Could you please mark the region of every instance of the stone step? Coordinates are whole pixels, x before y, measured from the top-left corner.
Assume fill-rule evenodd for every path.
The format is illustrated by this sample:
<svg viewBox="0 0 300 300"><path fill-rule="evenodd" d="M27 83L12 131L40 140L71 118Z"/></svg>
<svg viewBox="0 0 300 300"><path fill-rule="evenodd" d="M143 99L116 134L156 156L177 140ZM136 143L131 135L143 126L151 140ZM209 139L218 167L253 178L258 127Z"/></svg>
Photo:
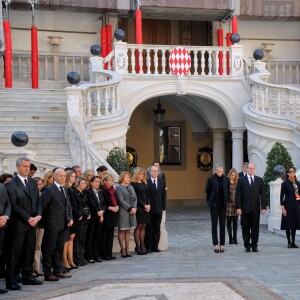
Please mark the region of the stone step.
<svg viewBox="0 0 300 300"><path fill-rule="evenodd" d="M20 120L20 116L2 115L0 113L0 117L1 121L0 122L13 122L13 125L16 125L16 122L19 122L20 126L21 127L27 123L28 125L32 125L33 120L37 127L38 126L42 124L46 125L47 124L51 125L52 126L52 123L57 124L59 124L58 123L62 125L67 123L67 117L66 115L62 115L58 116L59 115L51 116L50 114L42 116L33 115L29 116L31 115L22 116L22 120ZM49 127L49 131L50 129L51 127Z"/></svg>
<svg viewBox="0 0 300 300"><path fill-rule="evenodd" d="M53 103L49 102L41 103L27 102L29 103L20 102L19 105L15 102L16 103L8 103L0 102L0 107L1 111L5 110L6 111L13 110L11 111L18 110L27 109L40 111L40 110L44 109L45 110L53 109L58 110L62 110L67 111L67 105L64 103Z"/></svg>
<svg viewBox="0 0 300 300"><path fill-rule="evenodd" d="M33 131L34 132L49 132L49 124L42 124L34 125L31 123L27 123L29 124L22 124L22 131L25 131L25 129L29 132ZM20 130L20 125L18 124L2 124L1 127L1 132L6 132ZM56 123L51 125L51 131L65 131L66 125L65 121L60 123Z"/></svg>
<svg viewBox="0 0 300 300"><path fill-rule="evenodd" d="M29 134L29 142L35 144L41 143L44 144L52 144L53 142L58 143L58 142L65 143L66 143L65 138L65 137L61 135L61 136L50 137L48 136L30 136ZM1 144L11 143L10 140L11 135L1 138Z"/></svg>

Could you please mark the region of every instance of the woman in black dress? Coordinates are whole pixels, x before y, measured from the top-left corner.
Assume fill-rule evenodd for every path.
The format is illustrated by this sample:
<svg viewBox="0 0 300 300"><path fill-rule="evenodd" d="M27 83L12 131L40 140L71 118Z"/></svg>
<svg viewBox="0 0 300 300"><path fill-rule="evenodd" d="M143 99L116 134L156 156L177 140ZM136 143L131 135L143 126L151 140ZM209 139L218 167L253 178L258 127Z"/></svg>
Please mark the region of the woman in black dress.
<svg viewBox="0 0 300 300"><path fill-rule="evenodd" d="M296 179L295 175L296 171L295 167L289 167L286 172L286 179L281 186L280 203L282 207L282 211L281 230L286 230L286 234L288 242L288 248L299 248L295 243L295 238L296 230L300 230L300 195L299 197L300 189L300 183Z"/></svg>
<svg viewBox="0 0 300 300"><path fill-rule="evenodd" d="M68 237L64 245L63 258L63 264L64 268L68 271L72 269L73 268L77 268L77 267L74 262L73 255L73 243L75 236L76 231L78 222L78 218L80 218L81 214L79 210L80 210L77 199L76 195L75 180L76 180L75 173L73 170L67 170L66 173L66 182L65 187L67 192L69 196L70 204L72 209L72 213L74 220L72 227L68 227Z"/></svg>
<svg viewBox="0 0 300 300"><path fill-rule="evenodd" d="M102 253L102 225L104 218L104 213L106 210L106 206L104 200L102 190L98 187L100 187L100 180L99 176L93 176L91 179L91 189L87 190L86 191L88 202L89 207L91 214L91 218L88 226L86 240L86 249L85 256L89 263L100 262L102 261L101 257Z"/></svg>
<svg viewBox="0 0 300 300"><path fill-rule="evenodd" d="M103 223L103 239L102 252L103 256L102 259L107 260L116 259L116 256L112 255L113 244L114 234L114 230L117 224L117 220L119 208L117 201L116 191L113 184L114 182L114 177L110 174L105 174L102 180L102 191L106 207L105 217Z"/></svg>
<svg viewBox="0 0 300 300"><path fill-rule="evenodd" d="M89 221L91 217L86 194L85 190L87 185L86 178L80 177L76 179L77 196L81 212L81 216L78 222L76 233L74 240L74 262L78 265L84 265L87 263L84 257L85 249L86 234Z"/></svg>
<svg viewBox="0 0 300 300"><path fill-rule="evenodd" d="M150 208L150 201L148 193L147 180L145 174L145 169L139 167L135 169L135 170L131 184L134 188L135 192L137 196L137 211L136 215L137 221L137 225L134 231L134 236L136 245L135 249L138 255L148 254L144 243L145 237L145 232L146 226L150 221L150 214L149 216Z"/></svg>

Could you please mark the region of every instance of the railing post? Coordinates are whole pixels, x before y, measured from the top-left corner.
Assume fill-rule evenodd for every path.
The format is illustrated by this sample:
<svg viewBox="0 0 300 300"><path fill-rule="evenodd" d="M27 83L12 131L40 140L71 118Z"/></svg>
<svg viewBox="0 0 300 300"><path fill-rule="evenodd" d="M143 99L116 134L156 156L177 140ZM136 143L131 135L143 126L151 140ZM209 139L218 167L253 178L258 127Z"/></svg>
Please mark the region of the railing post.
<svg viewBox="0 0 300 300"><path fill-rule="evenodd" d="M99 72L101 72L104 68L104 64L103 62L104 60L105 59L99 56L93 56L89 58L90 64L90 69L89 67L90 73L90 81L95 83L99 83L100 81L100 77ZM83 74L82 75L83 77Z"/></svg>
<svg viewBox="0 0 300 300"><path fill-rule="evenodd" d="M231 68L230 67L231 74L229 75L234 76L244 76L244 72L243 53L243 46L235 44L230 47L230 58Z"/></svg>
<svg viewBox="0 0 300 300"><path fill-rule="evenodd" d="M128 43L119 41L114 43L115 59L115 69L114 71L118 73L123 75L128 73L128 67L127 48L127 44Z"/></svg>

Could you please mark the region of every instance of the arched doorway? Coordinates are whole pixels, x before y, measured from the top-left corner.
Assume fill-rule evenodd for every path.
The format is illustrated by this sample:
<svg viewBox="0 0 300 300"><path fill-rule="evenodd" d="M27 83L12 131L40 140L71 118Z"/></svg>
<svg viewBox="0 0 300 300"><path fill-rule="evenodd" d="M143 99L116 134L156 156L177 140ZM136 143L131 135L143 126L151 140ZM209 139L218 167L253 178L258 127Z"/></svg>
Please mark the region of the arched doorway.
<svg viewBox="0 0 300 300"><path fill-rule="evenodd" d="M201 170L197 165L197 155L200 148L207 147L212 149L216 159L223 159L223 162L227 168L231 168L231 161L232 135L228 128L228 122L224 112L217 104L207 99L198 96L188 95L181 96L175 95L166 95L146 100L136 107L131 116L127 136L126 144L136 150L137 156L137 166L149 167L154 160L160 160L159 153L159 141L161 131L155 123L153 111L156 107L158 98L166 111L164 127L178 128L179 140L180 144L179 157L174 164L168 162L160 166L167 176L168 196L168 205L206 205L205 200L205 186L207 178L213 173L213 168L209 170Z"/></svg>

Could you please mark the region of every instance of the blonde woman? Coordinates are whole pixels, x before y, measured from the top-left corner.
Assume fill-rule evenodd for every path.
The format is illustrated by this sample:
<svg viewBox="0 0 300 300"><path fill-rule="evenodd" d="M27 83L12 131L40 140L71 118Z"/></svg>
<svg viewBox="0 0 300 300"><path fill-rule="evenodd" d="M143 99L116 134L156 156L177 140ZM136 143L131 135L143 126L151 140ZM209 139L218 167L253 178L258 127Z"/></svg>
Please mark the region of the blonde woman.
<svg viewBox="0 0 300 300"><path fill-rule="evenodd" d="M69 196L69 199L72 210L73 220L74 221L72 226L68 227L70 237L69 235L66 240L64 245L63 256L63 264L64 268L68 271L72 270L70 269L78 268L75 264L73 258L73 243L75 236L76 230L78 225L78 221L82 215L78 215L78 210L76 210L77 205L76 207L78 201L76 195L76 191L75 182L76 178L75 171L73 170L67 170L66 173L66 182L65 187L67 192Z"/></svg>
<svg viewBox="0 0 300 300"><path fill-rule="evenodd" d="M228 177L230 181L230 193L229 198L227 204L227 209L226 213L227 217L227 229L229 237L229 244L238 244L237 240L238 216L236 212L236 191L238 178L239 178L237 170L233 168L228 172Z"/></svg>
<svg viewBox="0 0 300 300"><path fill-rule="evenodd" d="M134 235L136 246L135 250L138 255L143 255L147 254L147 250L146 250L144 241L145 239L145 232L146 226L150 221L150 202L148 190L147 181L145 173L146 173L145 169L139 167L136 168L133 176L131 184L134 188L137 198L137 211L136 215L137 221L137 225L134 231Z"/></svg>
<svg viewBox="0 0 300 300"><path fill-rule="evenodd" d="M44 185L41 191L43 192L45 188L49 186L53 183L54 179L53 176L54 172L53 171L50 171L46 172L43 178L43 183Z"/></svg>
<svg viewBox="0 0 300 300"><path fill-rule="evenodd" d="M133 256L129 254L130 230L135 229L136 225L136 216L137 198L134 189L130 184L131 180L131 174L126 171L122 171L118 180L119 185L116 188L117 199L119 204L118 227L119 229L118 238L121 249L121 256L124 258ZM123 244L125 239L125 245Z"/></svg>
<svg viewBox="0 0 300 300"><path fill-rule="evenodd" d="M34 276L42 276L45 274L44 273L40 271L41 251L41 246L44 233L44 229L38 225L38 229L36 231L36 244L34 258L33 266L33 270ZM41 196L42 191L44 184L43 185L43 180L39 177L35 177L34 179L36 180L39 192L39 196Z"/></svg>
<svg viewBox="0 0 300 300"><path fill-rule="evenodd" d="M91 179L95 174L94 175L94 170L92 169L87 169L83 174L83 176L82 177L86 179L86 189L90 189L91 185L90 183Z"/></svg>

